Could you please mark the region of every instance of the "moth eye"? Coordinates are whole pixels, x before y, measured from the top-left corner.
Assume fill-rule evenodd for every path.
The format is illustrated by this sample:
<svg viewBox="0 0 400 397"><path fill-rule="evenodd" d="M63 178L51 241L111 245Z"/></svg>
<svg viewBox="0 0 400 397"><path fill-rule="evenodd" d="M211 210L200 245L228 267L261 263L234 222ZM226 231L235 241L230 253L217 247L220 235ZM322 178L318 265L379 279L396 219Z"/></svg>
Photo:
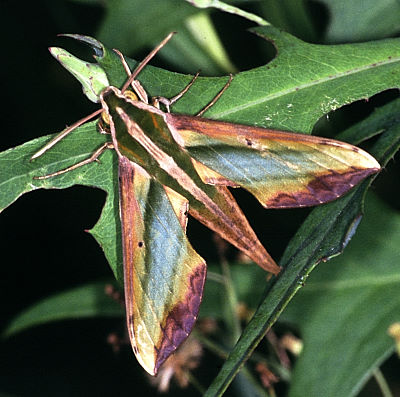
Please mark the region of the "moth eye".
<svg viewBox="0 0 400 397"><path fill-rule="evenodd" d="M246 138L246 142L247 146L251 146L250 147L254 144L253 143L250 139Z"/></svg>
<svg viewBox="0 0 400 397"><path fill-rule="evenodd" d="M143 241L139 241L138 243L138 247L141 248L144 246L144 242Z"/></svg>
<svg viewBox="0 0 400 397"><path fill-rule="evenodd" d="M132 100L137 101L139 100L137 95L132 91L128 91L128 90L124 92L125 99L126 98Z"/></svg>

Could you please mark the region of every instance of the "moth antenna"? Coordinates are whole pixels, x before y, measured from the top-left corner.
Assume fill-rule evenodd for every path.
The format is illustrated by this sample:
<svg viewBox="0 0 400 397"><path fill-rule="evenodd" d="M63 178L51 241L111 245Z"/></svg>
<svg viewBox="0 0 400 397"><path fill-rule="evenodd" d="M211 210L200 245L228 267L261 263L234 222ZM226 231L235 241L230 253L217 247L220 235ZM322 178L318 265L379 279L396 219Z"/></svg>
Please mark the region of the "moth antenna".
<svg viewBox="0 0 400 397"><path fill-rule="evenodd" d="M171 32L143 59L132 73L122 88L121 91L123 93L131 83L133 81L146 65L157 53L172 37L176 32Z"/></svg>
<svg viewBox="0 0 400 397"><path fill-rule="evenodd" d="M30 161L34 160L42 155L51 148L64 138L66 136L78 127L91 119L95 117L103 111L102 107L94 112L77 121L69 127L64 130L45 145L37 152L30 158Z"/></svg>

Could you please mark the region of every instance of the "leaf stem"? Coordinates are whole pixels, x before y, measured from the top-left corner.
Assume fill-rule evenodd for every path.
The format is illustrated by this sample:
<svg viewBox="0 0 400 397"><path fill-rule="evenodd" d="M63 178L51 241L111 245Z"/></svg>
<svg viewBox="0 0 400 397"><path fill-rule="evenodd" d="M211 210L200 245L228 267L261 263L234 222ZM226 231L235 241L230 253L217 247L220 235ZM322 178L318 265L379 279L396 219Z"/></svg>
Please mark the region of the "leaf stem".
<svg viewBox="0 0 400 397"><path fill-rule="evenodd" d="M199 8L211 8L211 7L219 9L223 11L243 17L256 23L261 26L266 26L271 24L259 16L240 9L240 8L230 5L218 0L186 0L193 5Z"/></svg>
<svg viewBox="0 0 400 397"><path fill-rule="evenodd" d="M216 272L210 271L208 271L207 274L207 279L222 284L224 284L224 277L220 274Z"/></svg>
<svg viewBox="0 0 400 397"><path fill-rule="evenodd" d="M210 351L217 356L223 359L224 360L226 360L229 355L229 350L225 349L218 344L214 342L200 333L196 333L196 339L198 339L201 343L204 346Z"/></svg>
<svg viewBox="0 0 400 397"><path fill-rule="evenodd" d="M241 328L239 320L237 314L237 309L238 305L236 292L234 288L230 270L229 265L226 260L222 259L221 262L221 267L224 278L224 284L226 292L227 298L226 304L227 312L227 326L231 328L232 334L233 343L235 343L239 338L241 334Z"/></svg>
<svg viewBox="0 0 400 397"><path fill-rule="evenodd" d="M237 297L228 262L225 255L226 249L226 243L218 235L214 234L214 240L217 250L220 262L222 275L226 294L226 299L222 302L222 306L224 309L224 318L227 330L230 330L232 345L236 343L241 334L241 327L237 312L238 304Z"/></svg>
<svg viewBox="0 0 400 397"><path fill-rule="evenodd" d="M382 371L378 368L376 368L373 373L373 375L381 391L383 397L393 397L393 395L385 378L383 375Z"/></svg>
<svg viewBox="0 0 400 397"><path fill-rule="evenodd" d="M189 381L192 386L198 391L200 395L202 395L204 394L206 390L205 388L190 371L188 374Z"/></svg>

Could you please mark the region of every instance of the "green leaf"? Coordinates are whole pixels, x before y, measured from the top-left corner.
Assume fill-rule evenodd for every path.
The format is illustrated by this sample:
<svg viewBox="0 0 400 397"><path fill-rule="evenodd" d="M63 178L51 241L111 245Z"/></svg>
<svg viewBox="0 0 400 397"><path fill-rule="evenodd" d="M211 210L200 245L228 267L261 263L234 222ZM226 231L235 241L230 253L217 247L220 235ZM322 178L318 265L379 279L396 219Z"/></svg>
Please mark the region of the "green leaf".
<svg viewBox="0 0 400 397"><path fill-rule="evenodd" d="M351 242L343 255L326 265L320 266L311 276L302 290L290 304L281 319L292 322L299 327L304 344L304 349L296 364L293 374L289 396L355 396L372 373L394 349L394 343L387 333L389 325L398 320L400 280L400 269L398 259L400 240L400 215L386 206L371 195L367 201L365 219L361 224L357 235Z"/></svg>
<svg viewBox="0 0 400 397"><path fill-rule="evenodd" d="M216 32L213 24L208 14L203 12L194 15L187 18L184 24L178 29L178 33L174 38L163 50L159 55L172 66L172 68L182 72L191 72L201 70L202 75L214 76L236 71L235 66L231 64L224 48ZM155 40L154 44L157 44Z"/></svg>
<svg viewBox="0 0 400 397"><path fill-rule="evenodd" d="M351 1L343 0L322 0L310 6L309 2L305 1L281 0L264 0L255 5L259 14L264 16L271 24L296 36L311 42L337 43L358 42L374 40L397 35L400 30L400 3L396 0L355 0ZM321 28L321 22L325 19L324 32L319 33L317 27Z"/></svg>
<svg viewBox="0 0 400 397"><path fill-rule="evenodd" d="M0 212L23 194L40 188L49 189L63 189L77 184L100 188L108 194L100 219L91 232L102 247L117 280L123 285L123 276L122 267L116 264L122 264L121 239L120 225L118 207L118 191L116 183L118 173L116 159L111 151L106 152L101 158L101 164L93 163L85 167L79 168L71 173L47 180L37 180L32 178L51 173L87 158L106 141L106 137L97 131L96 123L92 122L78 128L63 140L53 149L43 157L30 162L30 157L41 148L44 144L50 140L50 136L38 138L15 148L0 153Z"/></svg>
<svg viewBox="0 0 400 397"><path fill-rule="evenodd" d="M308 2L304 0L299 1L287 0L264 0L257 3L256 6L259 14L264 16L271 24L306 41L315 42L318 38L317 33ZM322 15L318 14L318 19L320 19Z"/></svg>
<svg viewBox="0 0 400 397"><path fill-rule="evenodd" d="M98 33L99 39L106 44L112 45L127 54L154 47L164 37L173 30L179 32L174 41L158 55L166 60L176 69L180 71L196 71L200 69L205 75L217 75L224 71L234 72L234 68L230 63L218 38L207 12L201 12L180 0L165 0L161 2L154 0L144 2L136 0L116 0L108 2L106 14ZM116 31L115 26L120 28Z"/></svg>
<svg viewBox="0 0 400 397"><path fill-rule="evenodd" d="M306 133L310 133L317 120L326 113L359 99L368 97L386 89L398 87L400 63L399 39L395 39L359 44L331 46L324 46L305 43L272 27L261 27L253 30L260 36L271 40L279 50L277 57L266 66L243 72L236 75L231 85L218 102L206 113L206 117L239 123ZM189 77L148 67L140 74L140 80L147 91L152 95L173 96L189 82ZM181 100L174 106L173 111L178 113L195 114L214 97L218 90L215 86L226 82L226 78L199 78L197 82ZM111 61L111 55L99 61L107 74L112 85L122 80L113 80L110 75L110 69L114 68L118 60Z"/></svg>
<svg viewBox="0 0 400 397"><path fill-rule="evenodd" d="M140 0L111 0L106 3L106 14L101 26L97 35L100 41L119 49L125 53L133 52L146 46L151 47L161 38L171 32L179 29L186 17L198 13L198 10L182 1L178 0L147 0L144 2Z"/></svg>
<svg viewBox="0 0 400 397"><path fill-rule="evenodd" d="M329 9L330 22L326 34L326 41L333 42L362 41L381 38L396 34L400 31L400 3L396 0L382 0L378 1L372 0L356 0L351 2L344 0L321 0Z"/></svg>
<svg viewBox="0 0 400 397"><path fill-rule="evenodd" d="M46 298L36 303L23 311L16 317L12 320L4 330L2 336L9 337L30 327L36 326L50 322L71 319L75 319L99 317L122 317L124 312L121 305L105 294L105 282L95 282L70 289Z"/></svg>
<svg viewBox="0 0 400 397"><path fill-rule="evenodd" d="M236 68L231 62L228 55L225 50L212 21L208 13L198 13L187 19L186 24L185 24L193 39L208 56L202 58L211 59L223 70L226 72L236 72ZM199 69L204 73L206 73L201 65L200 60L196 59L196 63L192 70ZM211 75L211 74L207 69L207 74ZM189 51L189 55L193 51ZM180 33L178 37L181 37Z"/></svg>
<svg viewBox="0 0 400 397"><path fill-rule="evenodd" d="M327 46L308 44L270 26L252 30L267 40L271 40L279 50L277 57L266 66L237 74L229 88L218 102L206 113L206 117L246 124L310 133L316 121L323 115L344 105L375 94L383 90L398 87L400 63L399 39L394 39L358 44ZM189 83L190 77L148 66L140 75L140 81L150 95L173 96ZM195 114L214 97L220 87L226 82L226 78L199 78L196 83L183 98L174 105L173 111L178 113ZM121 86L127 77L117 56L106 48L104 54L97 60L106 73L111 85ZM129 61L132 68L137 62Z"/></svg>
<svg viewBox="0 0 400 397"><path fill-rule="evenodd" d="M337 135L338 139L352 142L357 145L366 139L368 139L383 133L387 134L394 130L396 132L400 127L400 99L396 99L378 108L374 109L373 113L362 121L358 123ZM396 146L393 146L393 154L397 151ZM379 154L383 156L383 153Z"/></svg>

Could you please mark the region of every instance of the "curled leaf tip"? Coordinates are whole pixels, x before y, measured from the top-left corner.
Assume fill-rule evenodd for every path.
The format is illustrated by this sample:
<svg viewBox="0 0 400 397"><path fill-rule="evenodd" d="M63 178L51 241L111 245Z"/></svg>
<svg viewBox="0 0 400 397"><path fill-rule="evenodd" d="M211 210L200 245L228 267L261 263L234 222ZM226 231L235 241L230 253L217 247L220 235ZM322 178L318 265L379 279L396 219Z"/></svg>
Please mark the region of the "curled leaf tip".
<svg viewBox="0 0 400 397"><path fill-rule="evenodd" d="M92 47L92 48L95 52L96 56L101 57L103 57L104 53L104 48L103 44L94 38L89 36L77 34L58 34L58 36L63 37L69 37L87 44Z"/></svg>

